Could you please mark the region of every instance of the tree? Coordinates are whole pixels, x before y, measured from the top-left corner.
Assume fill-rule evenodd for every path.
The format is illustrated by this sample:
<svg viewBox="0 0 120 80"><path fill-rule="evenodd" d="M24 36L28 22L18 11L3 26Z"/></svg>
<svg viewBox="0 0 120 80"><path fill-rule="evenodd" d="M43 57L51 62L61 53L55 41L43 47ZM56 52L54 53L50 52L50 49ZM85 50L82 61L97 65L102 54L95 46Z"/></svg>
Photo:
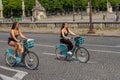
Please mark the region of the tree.
<svg viewBox="0 0 120 80"><path fill-rule="evenodd" d="M51 14L55 13L53 14L62 13L69 13L73 11L73 5L75 10L76 11L81 8L81 9L85 11L87 6L87 4L89 0L38 0L41 4L44 8L45 7L47 14L48 14L52 13ZM3 2L4 13L4 17L12 17L12 16L16 17L16 16L20 17L22 14L22 0L2 0ZM92 7L94 11L106 11L107 9L107 0L92 0ZM31 16L32 14L32 10L35 5L35 0L24 0L25 4L25 11L27 16ZM118 3L120 6L120 0L108 0L111 4L112 5L114 10L115 10L115 5Z"/></svg>
<svg viewBox="0 0 120 80"><path fill-rule="evenodd" d="M20 10L21 12L21 1L19 0L14 1L16 0L4 0L3 3L4 7L3 7L5 15L4 13L5 18L6 17L19 16L21 15ZM19 13L18 14L18 12L19 12Z"/></svg>

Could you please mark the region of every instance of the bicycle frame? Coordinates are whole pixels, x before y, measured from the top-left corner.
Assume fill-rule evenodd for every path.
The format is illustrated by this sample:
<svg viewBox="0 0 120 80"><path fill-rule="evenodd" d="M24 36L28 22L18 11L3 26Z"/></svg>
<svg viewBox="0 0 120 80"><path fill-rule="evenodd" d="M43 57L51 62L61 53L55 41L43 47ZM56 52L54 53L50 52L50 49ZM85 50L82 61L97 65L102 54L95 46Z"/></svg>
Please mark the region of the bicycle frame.
<svg viewBox="0 0 120 80"><path fill-rule="evenodd" d="M29 49L25 48L25 46L23 46L23 50L24 50L22 54L22 58L21 56L23 62L23 58L24 59L26 54L28 53Z"/></svg>
<svg viewBox="0 0 120 80"><path fill-rule="evenodd" d="M79 46L75 45L74 45L71 51L72 51L73 55L72 53L72 57L74 55L76 51Z"/></svg>

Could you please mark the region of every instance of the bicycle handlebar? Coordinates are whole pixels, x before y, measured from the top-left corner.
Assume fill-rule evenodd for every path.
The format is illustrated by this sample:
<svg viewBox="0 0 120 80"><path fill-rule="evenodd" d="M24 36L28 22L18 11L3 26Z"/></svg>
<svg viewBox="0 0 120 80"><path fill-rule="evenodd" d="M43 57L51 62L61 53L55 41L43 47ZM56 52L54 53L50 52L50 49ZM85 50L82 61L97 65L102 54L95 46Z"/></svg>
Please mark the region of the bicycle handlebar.
<svg viewBox="0 0 120 80"><path fill-rule="evenodd" d="M30 38L26 40L24 39L20 39L20 42L23 43L27 41L30 41L35 39L30 39Z"/></svg>
<svg viewBox="0 0 120 80"><path fill-rule="evenodd" d="M72 39L79 38L80 36L75 37L77 36L73 37L69 37Z"/></svg>

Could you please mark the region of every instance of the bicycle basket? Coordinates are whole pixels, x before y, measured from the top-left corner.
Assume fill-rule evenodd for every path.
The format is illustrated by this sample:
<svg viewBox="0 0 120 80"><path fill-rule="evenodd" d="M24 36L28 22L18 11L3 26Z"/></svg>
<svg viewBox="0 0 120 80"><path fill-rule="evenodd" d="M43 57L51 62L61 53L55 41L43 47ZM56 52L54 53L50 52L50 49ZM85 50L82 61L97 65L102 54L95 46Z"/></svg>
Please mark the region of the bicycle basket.
<svg viewBox="0 0 120 80"><path fill-rule="evenodd" d="M84 37L76 37L75 39L76 45L79 45L84 43L85 39Z"/></svg>
<svg viewBox="0 0 120 80"><path fill-rule="evenodd" d="M28 39L24 44L24 45L26 48L30 48L34 47L34 42L35 44L34 39Z"/></svg>

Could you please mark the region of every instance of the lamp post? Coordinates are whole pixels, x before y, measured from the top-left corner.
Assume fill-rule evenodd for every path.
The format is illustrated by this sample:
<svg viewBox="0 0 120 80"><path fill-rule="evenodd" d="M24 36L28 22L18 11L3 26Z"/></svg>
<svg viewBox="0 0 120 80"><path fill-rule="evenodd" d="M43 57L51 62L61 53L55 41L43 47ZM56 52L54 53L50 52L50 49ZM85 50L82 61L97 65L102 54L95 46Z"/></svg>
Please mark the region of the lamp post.
<svg viewBox="0 0 120 80"><path fill-rule="evenodd" d="M89 10L90 8L89 15L90 25L89 29L88 34L94 34L96 32L93 31L92 18L92 0L89 0Z"/></svg>

